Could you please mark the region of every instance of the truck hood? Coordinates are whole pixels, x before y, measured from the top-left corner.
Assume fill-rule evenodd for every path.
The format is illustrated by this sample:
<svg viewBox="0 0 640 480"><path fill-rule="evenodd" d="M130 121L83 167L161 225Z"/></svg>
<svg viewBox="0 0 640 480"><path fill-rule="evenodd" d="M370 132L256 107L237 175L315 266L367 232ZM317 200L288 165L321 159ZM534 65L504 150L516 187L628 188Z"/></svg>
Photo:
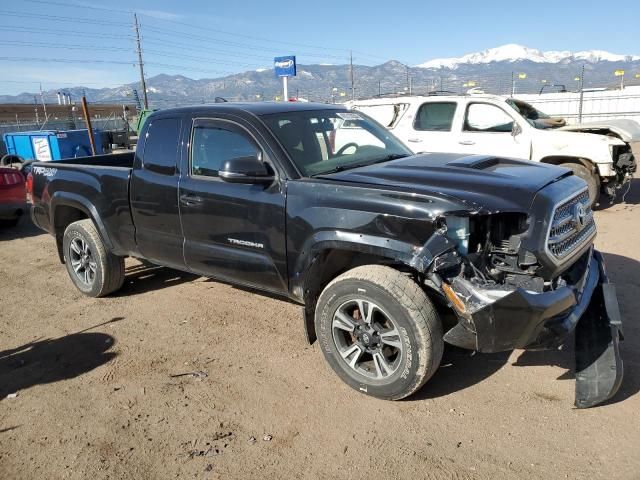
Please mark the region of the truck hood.
<svg viewBox="0 0 640 480"><path fill-rule="evenodd" d="M624 142L633 142L640 141L640 124L634 120L626 119L618 119L616 120L612 120L593 122L582 123L574 125L570 125L559 128L559 130L588 133L596 133L604 131L610 131L619 136Z"/></svg>
<svg viewBox="0 0 640 480"><path fill-rule="evenodd" d="M474 211L528 211L535 195L542 188L572 174L569 170L561 167L513 159L482 155L469 155L433 153L416 155L392 161L319 176L317 178L361 184L377 185L414 194L420 194L428 196L456 198L464 209Z"/></svg>

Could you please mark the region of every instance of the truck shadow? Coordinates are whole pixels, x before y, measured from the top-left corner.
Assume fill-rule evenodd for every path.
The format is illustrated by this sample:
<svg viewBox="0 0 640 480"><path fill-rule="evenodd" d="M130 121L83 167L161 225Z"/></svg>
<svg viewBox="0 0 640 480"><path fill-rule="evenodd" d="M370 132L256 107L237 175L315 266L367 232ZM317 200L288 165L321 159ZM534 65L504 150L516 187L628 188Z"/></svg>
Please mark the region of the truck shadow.
<svg viewBox="0 0 640 480"><path fill-rule="evenodd" d="M139 263L127 267L125 273L126 277L122 288L111 296L116 297L122 297L138 295L150 291L170 287L194 280L201 277L194 274L154 265L146 263Z"/></svg>
<svg viewBox="0 0 640 480"><path fill-rule="evenodd" d="M34 225L28 215L23 215L17 226L8 226L0 225L0 242L24 238L33 237L45 234L45 232Z"/></svg>
<svg viewBox="0 0 640 480"><path fill-rule="evenodd" d="M115 340L112 336L102 333L95 333L79 332L59 338L39 340L31 342L16 348L0 351L0 402L6 399L7 395L21 391L37 385L41 385L74 378L90 371L112 360L117 354L109 350L114 346Z"/></svg>
<svg viewBox="0 0 640 480"><path fill-rule="evenodd" d="M481 354L446 344L440 367L433 376L420 391L406 400L412 401L436 398L448 395L470 387L485 380L503 367L508 361L511 352L503 352L492 354Z"/></svg>
<svg viewBox="0 0 640 480"><path fill-rule="evenodd" d="M631 320L635 318L634 313L640 310L640 262L619 255L603 253L609 277L616 286L623 323L624 340L620 344L622 357L624 364L624 377L622 385L617 394L605 404L612 404L624 401L640 392L640 357L640 326ZM470 351L446 345L444 355L440 367L431 380L415 395L409 398L409 401L440 397L472 386L488 378L507 363L511 352L491 354L474 354ZM516 367L539 366L555 366L564 370L556 380L573 380L575 376L575 355L574 340L571 336L561 350L535 351L523 351L512 365Z"/></svg>

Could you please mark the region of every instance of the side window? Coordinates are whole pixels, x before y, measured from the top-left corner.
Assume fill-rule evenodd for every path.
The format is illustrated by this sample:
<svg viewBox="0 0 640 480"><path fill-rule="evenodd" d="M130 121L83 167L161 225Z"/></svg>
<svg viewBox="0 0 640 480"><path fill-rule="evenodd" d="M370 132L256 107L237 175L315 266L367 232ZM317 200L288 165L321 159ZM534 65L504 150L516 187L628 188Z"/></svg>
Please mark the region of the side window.
<svg viewBox="0 0 640 480"><path fill-rule="evenodd" d="M180 130L180 119L176 118L164 118L155 120L150 124L145 141L143 157L143 164L144 168L164 175L171 175L175 174Z"/></svg>
<svg viewBox="0 0 640 480"><path fill-rule="evenodd" d="M474 132L511 132L513 128L514 122L512 118L504 111L500 108L493 105L480 103L473 103L468 106L464 124L464 130Z"/></svg>
<svg viewBox="0 0 640 480"><path fill-rule="evenodd" d="M191 147L191 175L217 177L219 171L227 160L234 158L250 156L255 156L260 152L248 135L231 127L216 126L209 124L196 124L193 129Z"/></svg>
<svg viewBox="0 0 640 480"><path fill-rule="evenodd" d="M416 115L414 123L414 129L420 131L451 131L452 124L456 108L456 102L429 102L421 105Z"/></svg>

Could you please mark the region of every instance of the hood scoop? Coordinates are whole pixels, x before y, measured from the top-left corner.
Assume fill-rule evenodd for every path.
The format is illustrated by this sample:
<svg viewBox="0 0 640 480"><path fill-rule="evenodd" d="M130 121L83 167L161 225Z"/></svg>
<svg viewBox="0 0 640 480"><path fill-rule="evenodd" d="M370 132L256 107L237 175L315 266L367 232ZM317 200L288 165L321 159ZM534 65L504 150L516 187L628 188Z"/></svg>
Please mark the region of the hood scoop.
<svg viewBox="0 0 640 480"><path fill-rule="evenodd" d="M451 162L447 165L458 167L470 168L478 170L488 170L496 168L494 167L513 166L521 166L523 161L513 159L497 157L489 157L482 155L469 155L471 156L466 156Z"/></svg>

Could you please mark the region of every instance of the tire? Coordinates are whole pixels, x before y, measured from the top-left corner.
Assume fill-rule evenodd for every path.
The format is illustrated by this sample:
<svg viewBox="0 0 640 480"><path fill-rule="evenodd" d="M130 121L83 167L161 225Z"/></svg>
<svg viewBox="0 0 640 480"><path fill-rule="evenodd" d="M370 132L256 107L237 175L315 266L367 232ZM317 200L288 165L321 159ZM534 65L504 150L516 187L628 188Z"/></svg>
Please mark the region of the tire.
<svg viewBox="0 0 640 480"><path fill-rule="evenodd" d="M389 267L377 265L366 265L347 271L330 282L319 297L315 315L315 326L320 345L327 362L343 381L356 390L381 399L396 400L409 396L421 388L435 372L441 361L444 346L442 324L433 305L424 292L412 279Z"/></svg>
<svg viewBox="0 0 640 480"><path fill-rule="evenodd" d="M591 172L588 168L581 164L575 163L565 163L561 165L573 171L575 175L583 179L587 184L592 208L596 206L600 198L600 180L596 173Z"/></svg>
<svg viewBox="0 0 640 480"><path fill-rule="evenodd" d="M79 291L90 297L103 297L120 289L124 281L124 257L115 256L107 250L91 219L86 219L72 223L66 228L63 238L63 251L66 267L71 280Z"/></svg>

